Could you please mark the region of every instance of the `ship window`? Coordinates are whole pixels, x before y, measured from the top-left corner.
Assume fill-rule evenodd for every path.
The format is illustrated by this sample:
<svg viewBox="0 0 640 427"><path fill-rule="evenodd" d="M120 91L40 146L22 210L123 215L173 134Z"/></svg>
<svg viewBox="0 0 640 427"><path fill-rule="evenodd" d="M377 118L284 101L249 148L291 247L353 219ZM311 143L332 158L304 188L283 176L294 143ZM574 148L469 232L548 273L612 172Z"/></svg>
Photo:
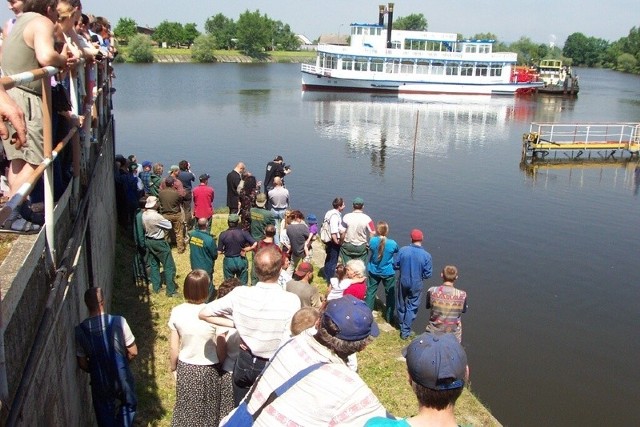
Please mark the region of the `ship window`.
<svg viewBox="0 0 640 427"><path fill-rule="evenodd" d="M429 61L421 60L419 60L417 64L416 71L417 74L428 74L429 72Z"/></svg>
<svg viewBox="0 0 640 427"><path fill-rule="evenodd" d="M473 74L474 63L462 63L461 66L460 71L460 75L465 76L472 76Z"/></svg>
<svg viewBox="0 0 640 427"><path fill-rule="evenodd" d="M478 50L479 53L490 53L492 52L491 45L489 44L482 44L484 45L479 45Z"/></svg>
<svg viewBox="0 0 640 427"><path fill-rule="evenodd" d="M354 70L357 71L367 71L367 65L368 63L367 58L357 58L354 63Z"/></svg>
<svg viewBox="0 0 640 427"><path fill-rule="evenodd" d="M384 64L383 60L379 59L373 59L370 64L370 71L377 72L382 72L384 68Z"/></svg>
<svg viewBox="0 0 640 427"><path fill-rule="evenodd" d="M493 76L501 76L502 74L502 65L498 64L492 64L490 68L490 75Z"/></svg>
<svg viewBox="0 0 640 427"><path fill-rule="evenodd" d="M337 69L337 60L336 56L328 55L324 57L324 68L333 69Z"/></svg>
<svg viewBox="0 0 640 427"><path fill-rule="evenodd" d="M465 44L464 51L466 53L476 53L477 49L477 47L476 45L468 44L466 46Z"/></svg>
<svg viewBox="0 0 640 427"><path fill-rule="evenodd" d="M459 64L457 63L448 63L446 66L446 75L458 75L459 73Z"/></svg>
<svg viewBox="0 0 640 427"><path fill-rule="evenodd" d="M485 64L479 64L476 66L475 75L478 76L487 76L488 74L488 66Z"/></svg>
<svg viewBox="0 0 640 427"><path fill-rule="evenodd" d="M357 27L357 33L355 34L362 35L362 32L363 28L361 27Z"/></svg>
<svg viewBox="0 0 640 427"><path fill-rule="evenodd" d="M342 70L352 70L353 66L353 60L351 59L342 59Z"/></svg>
<svg viewBox="0 0 640 427"><path fill-rule="evenodd" d="M414 61L410 61L404 60L406 61L402 61L400 69L401 74L402 73L408 73L413 74L414 65Z"/></svg>
<svg viewBox="0 0 640 427"><path fill-rule="evenodd" d="M434 75L443 75L445 70L445 64L441 62L433 62L431 68L431 74Z"/></svg>

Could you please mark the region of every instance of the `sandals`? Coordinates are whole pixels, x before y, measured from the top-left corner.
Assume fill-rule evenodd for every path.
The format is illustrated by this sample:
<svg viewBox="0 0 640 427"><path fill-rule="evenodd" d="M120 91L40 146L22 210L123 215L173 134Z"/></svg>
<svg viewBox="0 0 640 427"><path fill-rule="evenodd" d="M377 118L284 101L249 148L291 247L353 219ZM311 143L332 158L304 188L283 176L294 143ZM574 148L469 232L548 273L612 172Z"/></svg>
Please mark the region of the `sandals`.
<svg viewBox="0 0 640 427"><path fill-rule="evenodd" d="M0 228L0 233L30 234L34 234L39 232L41 228L40 226L29 221L18 215L12 218L8 218Z"/></svg>

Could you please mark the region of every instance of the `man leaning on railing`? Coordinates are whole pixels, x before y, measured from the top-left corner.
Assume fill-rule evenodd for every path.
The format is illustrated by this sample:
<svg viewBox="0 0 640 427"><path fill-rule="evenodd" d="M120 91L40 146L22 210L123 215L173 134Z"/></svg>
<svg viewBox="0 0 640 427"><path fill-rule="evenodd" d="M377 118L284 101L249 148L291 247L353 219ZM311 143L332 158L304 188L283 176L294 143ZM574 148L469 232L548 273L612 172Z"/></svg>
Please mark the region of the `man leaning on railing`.
<svg viewBox="0 0 640 427"><path fill-rule="evenodd" d="M68 56L66 44L59 54L54 48L54 22L58 18L56 10L50 7L51 2L44 0L25 0L23 13L17 20L2 47L2 68L5 75L10 75L32 70L44 66L51 66L63 68L77 63L78 58ZM10 191L9 197L14 196L44 159L44 136L42 124L42 83L37 81L19 86L9 93L25 114L27 126L27 137L25 143L17 143L9 139L3 139L3 146L7 157L10 162L8 177ZM8 218L0 227L8 231L28 232L39 231L39 226L31 223L20 216L18 209L15 209ZM16 132L9 123L9 136Z"/></svg>

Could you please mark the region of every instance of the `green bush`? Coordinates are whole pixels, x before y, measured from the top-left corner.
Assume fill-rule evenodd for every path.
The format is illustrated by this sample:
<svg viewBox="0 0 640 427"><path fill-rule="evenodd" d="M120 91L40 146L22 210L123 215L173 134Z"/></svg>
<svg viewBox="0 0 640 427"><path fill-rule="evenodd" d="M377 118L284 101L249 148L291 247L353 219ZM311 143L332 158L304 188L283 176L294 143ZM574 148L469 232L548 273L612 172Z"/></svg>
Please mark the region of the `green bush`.
<svg viewBox="0 0 640 427"><path fill-rule="evenodd" d="M145 35L139 34L130 39L128 49L128 58L129 62L142 63L150 63L154 61L153 48L153 44L149 36Z"/></svg>
<svg viewBox="0 0 640 427"><path fill-rule="evenodd" d="M632 54L628 53L624 53L617 57L617 68L621 71L630 73L636 71L638 62L636 58Z"/></svg>
<svg viewBox="0 0 640 427"><path fill-rule="evenodd" d="M193 62L209 63L217 61L214 55L215 45L215 39L213 35L207 34L208 35L202 34L195 39L193 44L191 48L191 57Z"/></svg>

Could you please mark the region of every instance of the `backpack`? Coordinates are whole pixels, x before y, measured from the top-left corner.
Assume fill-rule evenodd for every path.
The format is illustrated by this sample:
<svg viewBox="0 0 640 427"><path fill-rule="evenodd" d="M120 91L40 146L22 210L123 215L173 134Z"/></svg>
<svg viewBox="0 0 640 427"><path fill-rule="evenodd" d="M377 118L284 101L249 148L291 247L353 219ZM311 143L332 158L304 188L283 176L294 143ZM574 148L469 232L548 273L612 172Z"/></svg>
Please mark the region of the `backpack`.
<svg viewBox="0 0 640 427"><path fill-rule="evenodd" d="M334 215L331 215L327 218L325 218L322 224L320 231L320 238L323 243L328 243L332 241L332 238L330 230L330 221L331 217L336 214L332 214Z"/></svg>

